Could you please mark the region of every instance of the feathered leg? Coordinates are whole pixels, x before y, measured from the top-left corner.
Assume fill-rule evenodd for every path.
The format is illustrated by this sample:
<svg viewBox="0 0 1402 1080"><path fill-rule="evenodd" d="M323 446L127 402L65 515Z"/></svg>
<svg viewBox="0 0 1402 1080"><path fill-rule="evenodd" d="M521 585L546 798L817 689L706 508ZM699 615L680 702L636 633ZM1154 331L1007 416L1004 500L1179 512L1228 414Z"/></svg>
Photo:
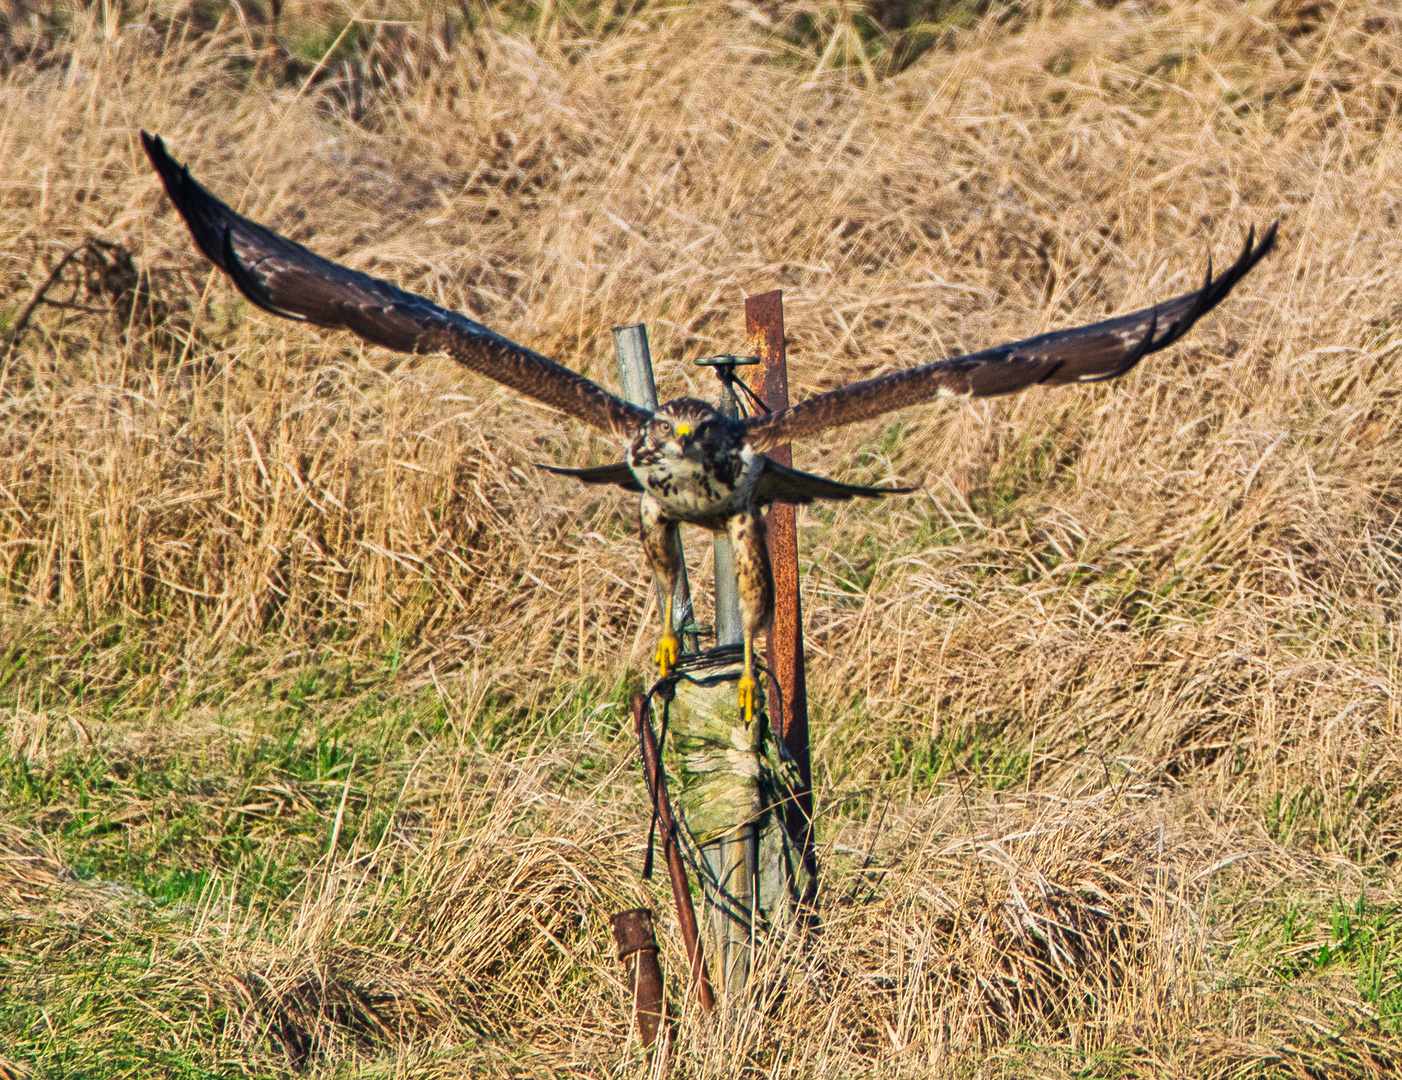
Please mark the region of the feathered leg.
<svg viewBox="0 0 1402 1080"><path fill-rule="evenodd" d="M680 653L680 641L673 627L673 598L683 563L683 555L678 522L667 517L659 501L650 495L644 494L640 502L639 519L642 542L653 571L662 583L665 595L663 603L663 633L655 654L660 676L665 677L676 663Z"/></svg>
<svg viewBox="0 0 1402 1080"><path fill-rule="evenodd" d="M744 667L738 687L738 700L746 723L752 723L757 703L758 684L754 670L754 641L756 636L768 628L773 616L774 598L773 578L767 549L765 522L759 510L750 510L732 516L726 524L734 555L743 630L744 654Z"/></svg>

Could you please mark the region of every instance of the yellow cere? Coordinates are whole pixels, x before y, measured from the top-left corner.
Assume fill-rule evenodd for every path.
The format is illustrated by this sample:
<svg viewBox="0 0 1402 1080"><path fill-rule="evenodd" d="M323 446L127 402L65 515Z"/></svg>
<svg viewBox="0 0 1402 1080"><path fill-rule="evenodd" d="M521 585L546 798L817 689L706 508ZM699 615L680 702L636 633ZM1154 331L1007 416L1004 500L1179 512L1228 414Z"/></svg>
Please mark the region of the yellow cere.
<svg viewBox="0 0 1402 1080"><path fill-rule="evenodd" d="M687 436L691 434L692 429L689 424L680 424L675 427L676 434L683 436Z"/></svg>

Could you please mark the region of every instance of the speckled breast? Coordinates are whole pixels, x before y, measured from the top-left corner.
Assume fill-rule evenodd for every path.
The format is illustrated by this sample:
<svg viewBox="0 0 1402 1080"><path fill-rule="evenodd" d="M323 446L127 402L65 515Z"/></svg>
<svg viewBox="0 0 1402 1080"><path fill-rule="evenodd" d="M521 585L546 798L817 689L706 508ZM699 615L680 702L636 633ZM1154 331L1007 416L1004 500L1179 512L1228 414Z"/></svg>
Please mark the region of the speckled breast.
<svg viewBox="0 0 1402 1080"><path fill-rule="evenodd" d="M630 457L630 468L646 492L658 500L670 515L687 522L718 529L724 528L724 520L749 505L763 468L763 459L747 448L740 453L730 454L718 461L690 455L678 457L661 454L639 453Z"/></svg>

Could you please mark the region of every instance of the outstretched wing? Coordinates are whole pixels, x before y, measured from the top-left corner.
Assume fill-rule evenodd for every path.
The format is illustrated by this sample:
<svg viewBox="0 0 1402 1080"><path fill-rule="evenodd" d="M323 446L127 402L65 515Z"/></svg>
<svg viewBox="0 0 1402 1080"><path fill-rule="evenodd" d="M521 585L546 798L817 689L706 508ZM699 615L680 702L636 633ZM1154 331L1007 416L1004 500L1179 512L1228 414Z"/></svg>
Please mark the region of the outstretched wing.
<svg viewBox="0 0 1402 1080"><path fill-rule="evenodd" d="M758 504L781 503L795 505L807 505L817 501L849 501L854 498L878 498L889 495L911 493L915 488L880 488L847 484L787 467L766 457L765 468L756 487L755 500Z"/></svg>
<svg viewBox="0 0 1402 1080"><path fill-rule="evenodd" d="M1034 385L1058 385L1099 381L1125 374L1144 356L1173 344L1200 318L1218 304L1275 244L1278 222L1271 225L1257 245L1253 226L1237 261L1219 277L1213 278L1210 260L1203 288L1150 308L1087 326L1044 334L1031 339L890 374L816 396L787 409L752 418L745 423L751 444L757 451L939 397L951 396L984 397L1013 393Z"/></svg>
<svg viewBox="0 0 1402 1080"><path fill-rule="evenodd" d="M616 486L626 491L639 492L644 490L625 461L606 465L580 469L566 468L537 464L537 468L558 475L568 476L591 485L607 484Z"/></svg>
<svg viewBox="0 0 1402 1080"><path fill-rule="evenodd" d="M470 319L384 281L336 264L244 217L213 196L167 153L161 137L142 132L143 144L170 197L203 254L226 273L249 301L273 314L329 328L348 329L365 340L399 352L428 353L443 351L474 371L620 438L628 436L651 414L616 397L589 380L543 356L521 346Z"/></svg>

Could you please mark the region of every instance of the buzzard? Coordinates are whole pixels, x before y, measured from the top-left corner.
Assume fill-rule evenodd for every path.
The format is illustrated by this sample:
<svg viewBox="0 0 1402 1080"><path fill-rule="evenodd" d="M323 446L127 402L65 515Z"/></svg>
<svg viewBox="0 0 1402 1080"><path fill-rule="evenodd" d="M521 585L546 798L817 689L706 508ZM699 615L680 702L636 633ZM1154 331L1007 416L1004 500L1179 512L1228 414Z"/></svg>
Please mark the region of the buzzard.
<svg viewBox="0 0 1402 1080"><path fill-rule="evenodd" d="M788 408L746 418L730 418L708 403L688 397L670 401L651 411L629 403L562 365L509 340L474 320L378 279L332 262L242 216L211 194L168 154L161 138L142 132L144 148L202 253L229 276L248 301L273 314L325 328L349 330L370 343L405 353L446 353L464 366L590 425L622 442L625 460L595 469L557 470L587 482L613 484L641 493L639 517L646 554L670 597L680 569L679 523L686 522L729 534L734 546L744 637L744 664L737 695L747 722L752 720L758 689L754 671L754 639L772 619L773 591L762 510L765 504L875 497L904 489L876 489L843 484L784 467L766 456L766 449L940 397L983 397L1014 393L1029 387L1095 382L1122 376L1144 356L1173 344L1224 298L1275 244L1276 223L1257 242L1253 227L1237 260L1218 278L1209 266L1201 289L1130 314L888 374L818 395ZM669 604L663 604L664 626L655 659L663 676L676 663L680 647Z"/></svg>

